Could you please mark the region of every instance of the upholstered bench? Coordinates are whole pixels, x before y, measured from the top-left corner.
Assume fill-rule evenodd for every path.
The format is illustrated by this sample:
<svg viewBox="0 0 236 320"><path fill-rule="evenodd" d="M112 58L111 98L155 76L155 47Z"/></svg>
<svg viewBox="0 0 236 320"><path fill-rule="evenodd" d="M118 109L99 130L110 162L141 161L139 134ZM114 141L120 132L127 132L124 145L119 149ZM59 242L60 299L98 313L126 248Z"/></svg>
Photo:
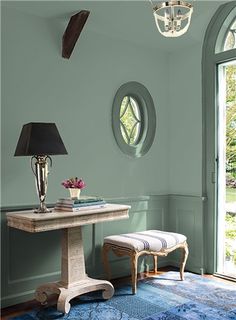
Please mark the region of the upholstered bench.
<svg viewBox="0 0 236 320"><path fill-rule="evenodd" d="M131 259L131 271L132 293L135 294L137 290L137 270L138 258L142 255L152 255L154 260L154 271L157 272L157 256L167 256L171 252L179 248L182 249L182 254L180 266L180 276L181 280L184 280L184 270L186 262L188 255L188 249L187 240L186 236L177 233L167 232L156 230L147 230L149 231L138 232L116 235L108 236L104 238L103 251L103 259L104 267L109 279L111 279L111 275L108 260L108 253L110 249L118 256L123 256L128 255Z"/></svg>

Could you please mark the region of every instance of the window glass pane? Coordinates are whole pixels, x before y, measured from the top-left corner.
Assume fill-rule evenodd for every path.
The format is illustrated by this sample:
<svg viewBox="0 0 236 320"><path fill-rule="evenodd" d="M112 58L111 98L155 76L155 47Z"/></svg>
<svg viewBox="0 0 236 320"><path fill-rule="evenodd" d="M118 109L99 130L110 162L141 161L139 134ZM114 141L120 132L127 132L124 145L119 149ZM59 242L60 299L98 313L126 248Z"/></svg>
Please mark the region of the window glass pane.
<svg viewBox="0 0 236 320"><path fill-rule="evenodd" d="M226 36L224 44L224 51L225 51L236 48L236 19L235 19L227 33Z"/></svg>
<svg viewBox="0 0 236 320"><path fill-rule="evenodd" d="M125 142L129 145L134 145L138 142L140 135L141 118L139 106L137 102L133 97L129 96L125 96L122 101L120 108L120 125L122 136Z"/></svg>
<svg viewBox="0 0 236 320"><path fill-rule="evenodd" d="M231 11L229 11L228 15L223 22L218 32L216 32L217 38L216 42L215 43L215 53L225 52L227 51L236 49L236 8L235 4L232 3L228 5L232 7Z"/></svg>
<svg viewBox="0 0 236 320"><path fill-rule="evenodd" d="M218 106L218 145L218 183L217 187L218 199L218 211L217 215L218 219L218 236L217 265L217 272L226 276L236 278L236 261L234 258L236 255L236 200L236 152L236 83L236 60L220 64L218 67Z"/></svg>

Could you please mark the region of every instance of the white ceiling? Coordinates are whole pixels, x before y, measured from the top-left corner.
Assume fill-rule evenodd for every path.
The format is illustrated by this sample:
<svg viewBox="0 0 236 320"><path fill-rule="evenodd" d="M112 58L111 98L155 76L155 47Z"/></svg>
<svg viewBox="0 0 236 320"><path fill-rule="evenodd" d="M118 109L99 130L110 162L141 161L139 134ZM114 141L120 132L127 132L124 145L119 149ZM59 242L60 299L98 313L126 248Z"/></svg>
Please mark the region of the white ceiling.
<svg viewBox="0 0 236 320"><path fill-rule="evenodd" d="M193 2L194 9L190 28L186 34L178 38L166 38L160 35L156 27L149 0L131 1L98 1L6 1L1 2L2 5L30 14L49 19L59 19L67 22L72 15L81 10L90 10L90 15L84 28L95 32L132 42L144 46L156 48L162 51L170 52L185 48L197 44L201 44L207 27L214 13L220 5L230 1L207 1L197 0Z"/></svg>

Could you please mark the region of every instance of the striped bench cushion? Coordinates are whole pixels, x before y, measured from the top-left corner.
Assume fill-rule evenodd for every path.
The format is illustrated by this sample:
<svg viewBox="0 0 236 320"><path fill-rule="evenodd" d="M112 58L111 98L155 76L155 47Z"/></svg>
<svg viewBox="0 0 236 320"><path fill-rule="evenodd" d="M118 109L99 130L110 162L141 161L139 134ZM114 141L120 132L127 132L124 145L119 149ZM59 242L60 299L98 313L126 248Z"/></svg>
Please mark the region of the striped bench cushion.
<svg viewBox="0 0 236 320"><path fill-rule="evenodd" d="M139 252L144 250L149 251L155 251L157 252L163 249L168 249L178 244L186 241L186 236L177 233L167 232L156 230L148 230L146 231L138 232L116 235L108 236L104 238L104 243L112 244L118 246L131 249Z"/></svg>

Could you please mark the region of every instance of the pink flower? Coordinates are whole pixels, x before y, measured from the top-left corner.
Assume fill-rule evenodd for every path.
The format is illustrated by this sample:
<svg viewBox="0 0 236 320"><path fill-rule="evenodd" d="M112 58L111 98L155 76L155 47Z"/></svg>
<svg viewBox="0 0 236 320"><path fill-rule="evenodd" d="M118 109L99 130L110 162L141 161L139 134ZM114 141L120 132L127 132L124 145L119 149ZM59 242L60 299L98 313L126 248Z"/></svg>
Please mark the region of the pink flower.
<svg viewBox="0 0 236 320"><path fill-rule="evenodd" d="M76 178L71 178L63 181L61 184L66 188L73 188L82 189L86 187L86 185L84 181L80 178L74 177Z"/></svg>

